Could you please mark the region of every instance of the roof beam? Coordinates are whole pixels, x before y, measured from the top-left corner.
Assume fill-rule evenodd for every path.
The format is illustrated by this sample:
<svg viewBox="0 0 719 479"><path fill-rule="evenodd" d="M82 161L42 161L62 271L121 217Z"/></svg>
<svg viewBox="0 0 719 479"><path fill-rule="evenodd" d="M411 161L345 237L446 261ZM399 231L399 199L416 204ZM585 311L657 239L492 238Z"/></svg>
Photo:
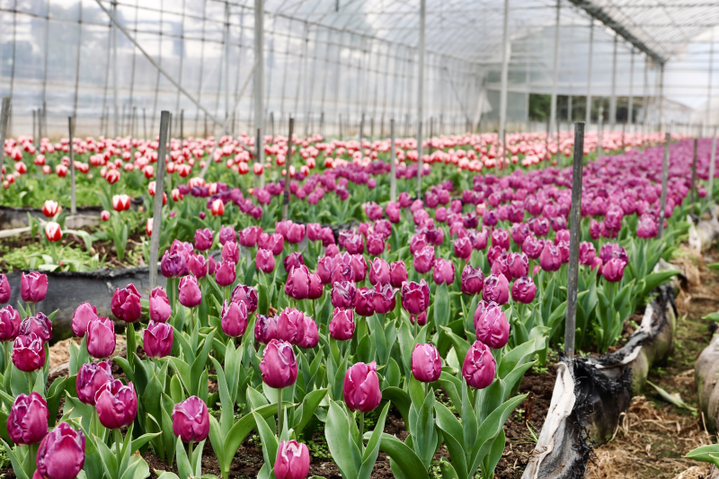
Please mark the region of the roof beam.
<svg viewBox="0 0 719 479"><path fill-rule="evenodd" d="M594 18L598 20L611 29L617 34L633 45L639 50L643 52L659 64L663 65L666 61L666 59L649 47L642 41L635 36L620 23L615 20L600 7L595 5L589 0L568 0L574 5L582 9Z"/></svg>

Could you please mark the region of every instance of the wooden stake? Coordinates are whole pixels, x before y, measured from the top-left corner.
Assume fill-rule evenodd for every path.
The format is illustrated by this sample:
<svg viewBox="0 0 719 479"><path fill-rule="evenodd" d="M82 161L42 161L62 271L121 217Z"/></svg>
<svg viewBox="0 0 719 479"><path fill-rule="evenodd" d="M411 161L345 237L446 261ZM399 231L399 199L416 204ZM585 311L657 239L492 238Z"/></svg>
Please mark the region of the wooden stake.
<svg viewBox="0 0 719 479"><path fill-rule="evenodd" d="M285 165L286 170L285 179L284 196L283 200L282 217L285 221L288 217L288 213L290 193L290 171L292 151L292 140L294 124L294 118L290 117L289 121L288 150Z"/></svg>
<svg viewBox="0 0 719 479"><path fill-rule="evenodd" d="M572 185L572 199L570 217L570 248L568 270L567 305L565 323L565 355L573 359L575 344L577 299L578 291L578 278L579 246L581 239L581 210L583 162L584 122L576 122L574 134L573 174Z"/></svg>
<svg viewBox="0 0 719 479"><path fill-rule="evenodd" d="M4 147L6 136L9 116L10 104L10 97L2 97L2 108L0 114L0 148L3 148L0 152L0 178L4 178L2 171L5 153Z"/></svg>
<svg viewBox="0 0 719 479"><path fill-rule="evenodd" d="M158 155L158 159L156 167L156 183L153 212L153 218L152 233L150 243L150 257L149 262L150 290L154 289L157 285L157 276L159 253L159 247L162 222L162 213L165 171L165 158L167 151L168 128L170 120L170 115L169 111L162 111L161 116Z"/></svg>
<svg viewBox="0 0 719 479"><path fill-rule="evenodd" d="M667 194L668 172L669 163L671 138L670 133L666 132L665 136L664 153L662 171L662 187L660 203L660 210L658 230L658 238L662 238L664 229L665 210Z"/></svg>

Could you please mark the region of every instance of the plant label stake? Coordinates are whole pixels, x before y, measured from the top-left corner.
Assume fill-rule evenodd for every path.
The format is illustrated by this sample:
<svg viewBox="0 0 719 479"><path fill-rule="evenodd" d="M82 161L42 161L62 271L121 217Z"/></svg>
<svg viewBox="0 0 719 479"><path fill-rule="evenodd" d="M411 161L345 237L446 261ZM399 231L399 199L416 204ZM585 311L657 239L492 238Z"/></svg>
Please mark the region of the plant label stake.
<svg viewBox="0 0 719 479"><path fill-rule="evenodd" d="M696 192L696 168L697 158L698 142L698 138L695 138L694 140L692 169L691 186L691 198L692 210L693 208L697 195Z"/></svg>
<svg viewBox="0 0 719 479"><path fill-rule="evenodd" d="M73 145L74 129L74 117L68 117L69 137L69 146L70 168L71 192L71 215L77 215L76 198L76 186L74 158L74 149Z"/></svg>
<svg viewBox="0 0 719 479"><path fill-rule="evenodd" d="M159 142L156 175L156 193L154 198L152 231L150 245L149 274L150 286L150 290L154 289L157 285L158 256L161 230L164 182L166 167L165 168L166 145L168 137L168 126L170 119L170 115L169 111L162 110L161 115Z"/></svg>
<svg viewBox="0 0 719 479"><path fill-rule="evenodd" d="M667 193L668 173L670 150L670 142L671 140L670 133L666 132L665 137L664 152L662 170L662 188L661 193L658 232L658 238L662 238L664 229L665 211Z"/></svg>
<svg viewBox="0 0 719 479"><path fill-rule="evenodd" d="M396 188L395 155L395 123L394 119L390 119L390 200L395 203L396 199Z"/></svg>
<svg viewBox="0 0 719 479"><path fill-rule="evenodd" d="M2 97L2 107L0 115L0 147L3 149L0 152L0 178L4 177L2 171L5 153L4 145L6 136L9 116L10 102L10 97Z"/></svg>
<svg viewBox="0 0 719 479"><path fill-rule="evenodd" d="M576 122L574 134L573 172L572 187L572 198L570 218L570 250L568 270L567 303L565 329L565 354L572 360L574 353L575 340L578 278L579 244L581 239L581 214L583 159L584 122Z"/></svg>
<svg viewBox="0 0 719 479"><path fill-rule="evenodd" d="M712 143L712 147L710 159L709 172L708 192L709 196L710 202L713 202L713 183L715 172L716 146L717 148L717 128L715 125Z"/></svg>
<svg viewBox="0 0 719 479"><path fill-rule="evenodd" d="M290 117L289 122L288 148L285 165L286 170L285 177L284 194L283 201L282 216L283 220L287 220L290 194L290 173L292 149L292 141L294 122L294 118Z"/></svg>

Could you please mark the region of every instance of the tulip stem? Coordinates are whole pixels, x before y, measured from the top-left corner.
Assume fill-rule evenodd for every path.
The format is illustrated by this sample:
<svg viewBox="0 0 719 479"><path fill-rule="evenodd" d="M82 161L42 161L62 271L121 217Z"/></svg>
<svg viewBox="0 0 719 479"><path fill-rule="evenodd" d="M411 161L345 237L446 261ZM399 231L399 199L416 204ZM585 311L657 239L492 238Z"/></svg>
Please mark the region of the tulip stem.
<svg viewBox="0 0 719 479"><path fill-rule="evenodd" d="M120 461L121 460L120 455L122 447L122 436L120 430L121 429L114 429L113 431L117 454L118 461Z"/></svg>
<svg viewBox="0 0 719 479"><path fill-rule="evenodd" d="M32 372L28 372L27 374L27 378L28 382L29 390L28 394L31 394L33 391L33 374Z"/></svg>
<svg viewBox="0 0 719 479"><path fill-rule="evenodd" d="M194 466L192 457L193 453L193 442L189 442L188 445L188 456L191 466L193 469L194 471Z"/></svg>
<svg viewBox="0 0 719 479"><path fill-rule="evenodd" d="M363 441L364 427L364 414L363 412L359 412L359 423L358 425L359 429L359 433L361 444L364 445Z"/></svg>
<svg viewBox="0 0 719 479"><path fill-rule="evenodd" d="M278 402L277 400L278 407L278 415L277 432L278 438L280 437L282 430L282 424L283 420L282 413L282 388L278 388Z"/></svg>
<svg viewBox="0 0 719 479"><path fill-rule="evenodd" d="M4 371L7 371L10 364L10 355L11 343L11 341L4 342L4 356L5 360L4 367Z"/></svg>

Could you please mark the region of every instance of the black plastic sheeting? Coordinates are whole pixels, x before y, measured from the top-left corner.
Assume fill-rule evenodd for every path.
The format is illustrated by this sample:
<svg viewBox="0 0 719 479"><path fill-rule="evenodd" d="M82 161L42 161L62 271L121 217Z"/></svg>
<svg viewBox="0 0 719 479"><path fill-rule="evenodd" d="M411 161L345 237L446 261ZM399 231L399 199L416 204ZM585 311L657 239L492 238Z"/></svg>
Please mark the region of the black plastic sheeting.
<svg viewBox="0 0 719 479"><path fill-rule="evenodd" d="M544 479L584 479L587 461L591 458L593 448L611 438L619 423L622 414L628 409L632 396L632 370L629 365L621 364L637 347L650 345L670 323L666 313L669 304L676 313L673 290L667 284L656 289L652 302L653 312L651 332L637 331L630 339L626 345L619 350L599 358L575 358L573 362L574 391L576 399L572 413L562 421L554 436L554 444L558 446L540 463L538 477Z"/></svg>
<svg viewBox="0 0 719 479"><path fill-rule="evenodd" d="M74 312L78 305L85 302L95 305L100 316L112 317L110 306L112 297L116 288L123 288L132 282L145 298L149 292L149 267L144 267L125 269L106 269L87 272L47 272L48 282L48 289L46 299L36 304L36 311L41 311L48 315L54 311L58 311L53 320L53 334L52 343L64 339L72 335L71 325ZM25 305L20 296L21 286L21 272L7 274L11 287L11 296L9 304L16 308L20 304ZM167 281L162 275L158 274L158 285L165 287ZM117 327L124 327L124 324L118 324Z"/></svg>

